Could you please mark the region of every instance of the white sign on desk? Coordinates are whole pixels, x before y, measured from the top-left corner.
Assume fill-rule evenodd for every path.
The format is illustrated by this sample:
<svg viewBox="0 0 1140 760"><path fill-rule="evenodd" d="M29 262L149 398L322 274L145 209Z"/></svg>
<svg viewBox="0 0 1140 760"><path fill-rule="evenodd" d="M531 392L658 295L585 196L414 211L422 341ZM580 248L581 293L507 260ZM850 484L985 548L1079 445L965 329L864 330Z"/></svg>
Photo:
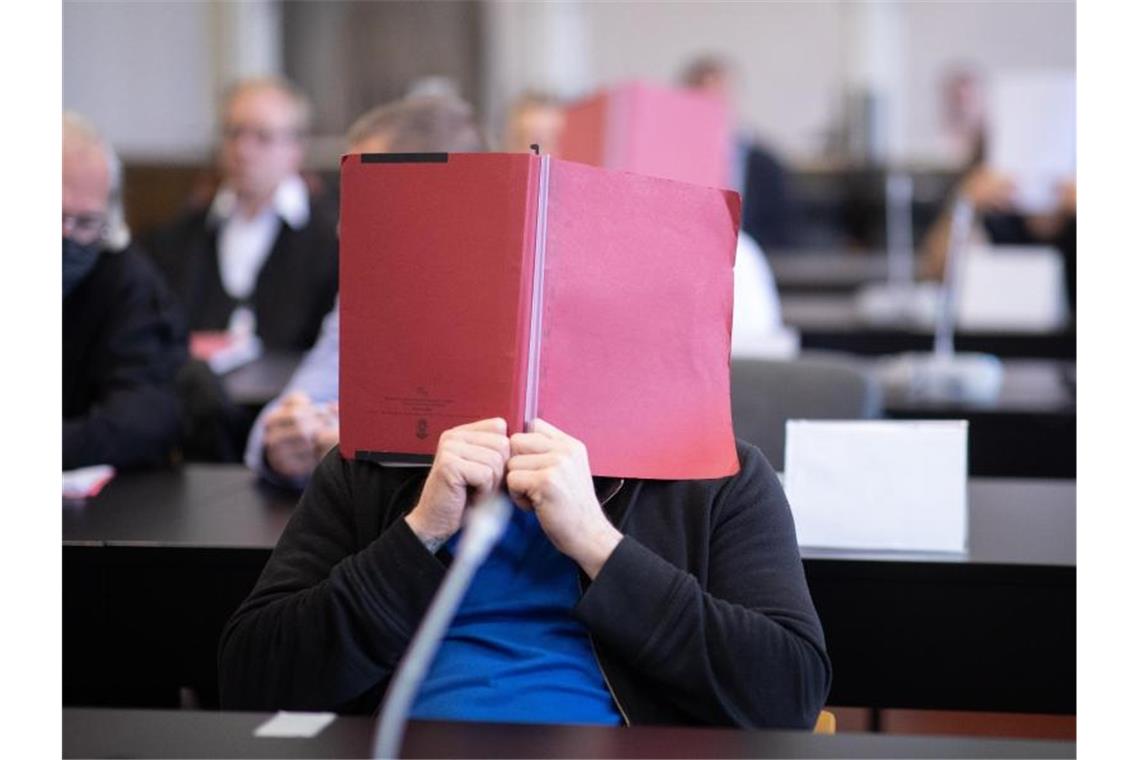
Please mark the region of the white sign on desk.
<svg viewBox="0 0 1140 760"><path fill-rule="evenodd" d="M961 552L967 547L966 454L967 421L843 421L789 420L786 427L785 486L801 546L870 550Z"/></svg>
<svg viewBox="0 0 1140 760"><path fill-rule="evenodd" d="M1054 248L1035 246L972 246L964 257L961 287L958 306L958 327L965 330L1000 330L1034 332L1062 329L1069 321L1064 286L1064 264L1060 253Z"/></svg>

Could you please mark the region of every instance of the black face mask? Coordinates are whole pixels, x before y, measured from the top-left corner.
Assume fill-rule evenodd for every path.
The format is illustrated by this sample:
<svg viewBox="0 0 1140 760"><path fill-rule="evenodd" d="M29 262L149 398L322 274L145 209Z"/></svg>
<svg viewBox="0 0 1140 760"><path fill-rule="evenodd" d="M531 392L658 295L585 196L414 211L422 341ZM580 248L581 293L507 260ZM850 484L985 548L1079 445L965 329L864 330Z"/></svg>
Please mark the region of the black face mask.
<svg viewBox="0 0 1140 760"><path fill-rule="evenodd" d="M98 260L100 252L100 247L98 243L82 245L64 236L62 244L62 267L63 297L66 298L75 288L93 269Z"/></svg>

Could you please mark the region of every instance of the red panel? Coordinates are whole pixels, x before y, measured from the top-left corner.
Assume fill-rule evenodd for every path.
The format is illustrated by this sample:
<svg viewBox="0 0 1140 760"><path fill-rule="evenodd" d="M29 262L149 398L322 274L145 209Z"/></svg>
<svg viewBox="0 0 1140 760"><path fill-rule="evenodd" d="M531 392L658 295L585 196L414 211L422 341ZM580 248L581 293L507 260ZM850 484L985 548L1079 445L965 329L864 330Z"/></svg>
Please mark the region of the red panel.
<svg viewBox="0 0 1140 760"><path fill-rule="evenodd" d="M521 430L530 302L538 158L524 154L451 154L446 163L364 163L358 154L342 158L340 251L341 338L340 397L342 450L347 457L367 452L431 455L442 430L481 418L505 416L512 432Z"/></svg>
<svg viewBox="0 0 1140 760"><path fill-rule="evenodd" d="M610 100L607 95L601 94L578 102L566 108L564 127L559 139L559 149L557 157L597 166L606 166L606 115Z"/></svg>
<svg viewBox="0 0 1140 760"><path fill-rule="evenodd" d="M595 475L668 479L725 477L738 471L730 407L729 366L735 245L741 204L737 193L555 160L551 163L538 414L586 444Z"/></svg>
<svg viewBox="0 0 1140 760"><path fill-rule="evenodd" d="M730 135L728 106L719 99L685 89L661 87L642 83L633 83L617 87L574 104L568 108L566 124L561 139L560 158L613 169L618 169L714 187L725 187L729 185Z"/></svg>
<svg viewBox="0 0 1140 760"><path fill-rule="evenodd" d="M732 306L732 269L740 207L736 193L554 160L551 165L538 406L539 415L586 442L595 474L647 478L713 478L738 470L730 414L728 364ZM346 457L368 452L393 455L431 455L442 430L483 417L505 416L513 433L523 422L539 158L522 154L452 154L446 163L362 163L358 155L342 161L341 280L341 444Z"/></svg>

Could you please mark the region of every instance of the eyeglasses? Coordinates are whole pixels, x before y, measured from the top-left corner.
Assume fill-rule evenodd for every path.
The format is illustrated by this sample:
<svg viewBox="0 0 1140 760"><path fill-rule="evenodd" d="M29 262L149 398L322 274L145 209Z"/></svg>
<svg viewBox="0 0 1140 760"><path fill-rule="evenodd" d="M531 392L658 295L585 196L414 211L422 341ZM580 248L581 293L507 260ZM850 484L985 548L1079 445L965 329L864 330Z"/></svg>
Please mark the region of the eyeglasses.
<svg viewBox="0 0 1140 760"><path fill-rule="evenodd" d="M68 237L79 243L90 243L100 238L105 232L107 225L107 218L105 214L73 214L63 213L62 218L63 237Z"/></svg>
<svg viewBox="0 0 1140 760"><path fill-rule="evenodd" d="M237 142L246 137L251 138L259 145L266 146L278 142L297 139L299 135L296 130L288 129L275 130L270 128L236 125L232 124L223 126L222 133L223 139L228 142Z"/></svg>

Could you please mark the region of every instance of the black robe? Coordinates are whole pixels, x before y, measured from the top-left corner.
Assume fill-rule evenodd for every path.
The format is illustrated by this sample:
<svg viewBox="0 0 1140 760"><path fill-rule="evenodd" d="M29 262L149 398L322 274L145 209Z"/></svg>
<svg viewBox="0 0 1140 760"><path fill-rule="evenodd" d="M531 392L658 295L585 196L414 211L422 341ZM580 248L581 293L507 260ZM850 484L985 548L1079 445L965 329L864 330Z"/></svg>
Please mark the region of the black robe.
<svg viewBox="0 0 1140 760"><path fill-rule="evenodd" d="M270 253L260 271L248 305L255 314L258 335L268 350L302 351L312 346L318 336L322 320L334 305L338 286L338 245L335 214L328 206L311 200L310 220L305 226L295 229L283 221ZM148 238L146 246L187 314L190 330L226 330L233 310L240 304L226 292L221 279L217 246L220 223L210 218L208 209L187 214Z"/></svg>

